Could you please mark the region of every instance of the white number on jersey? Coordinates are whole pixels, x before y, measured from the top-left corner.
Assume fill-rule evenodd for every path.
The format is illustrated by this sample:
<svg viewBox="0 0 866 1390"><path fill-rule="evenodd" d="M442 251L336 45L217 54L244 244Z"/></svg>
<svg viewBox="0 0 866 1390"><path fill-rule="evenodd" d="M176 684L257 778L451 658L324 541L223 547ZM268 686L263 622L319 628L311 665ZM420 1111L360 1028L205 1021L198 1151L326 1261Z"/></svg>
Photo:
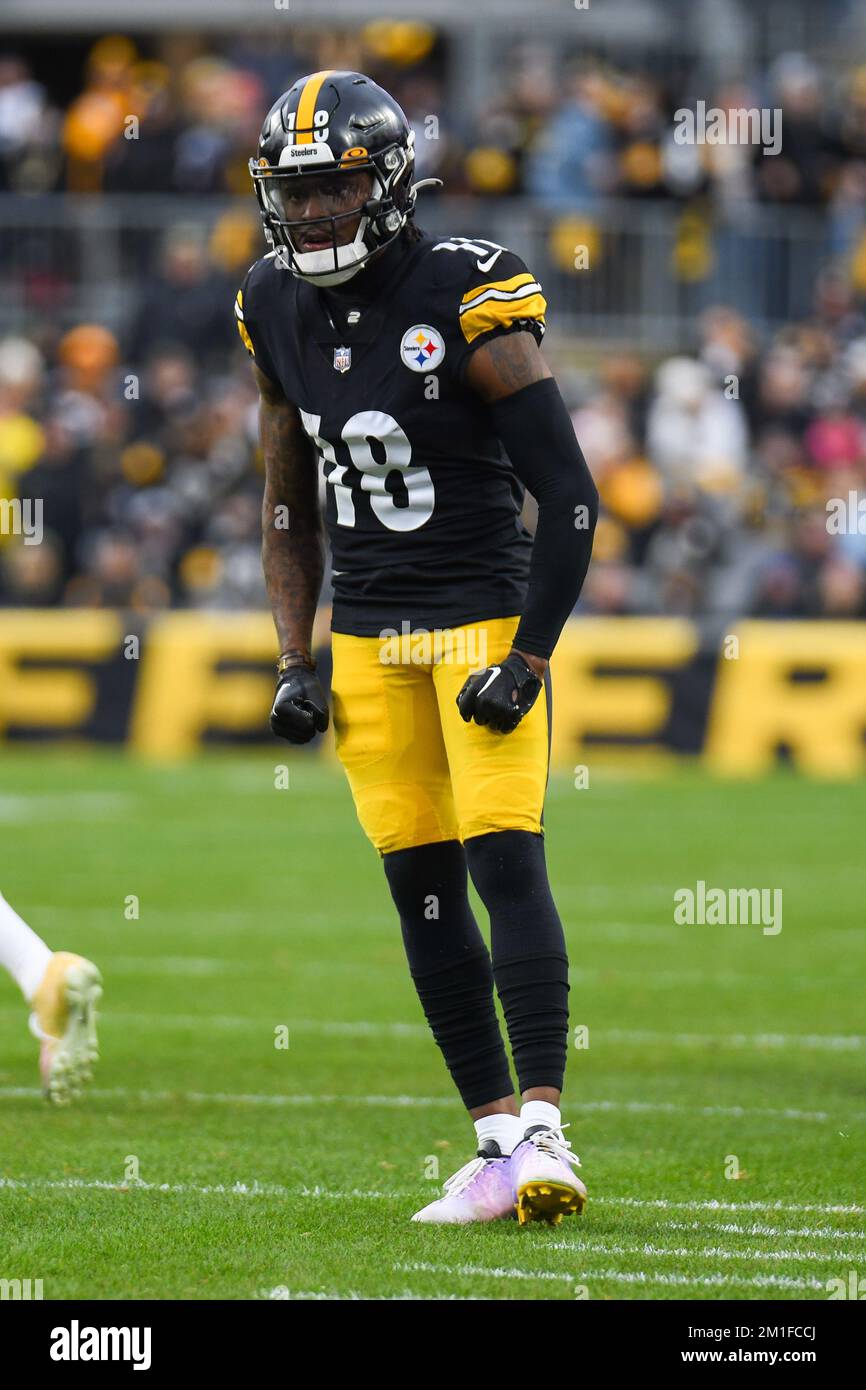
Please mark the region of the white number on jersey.
<svg viewBox="0 0 866 1390"><path fill-rule="evenodd" d="M432 250L465 251L477 257L477 269L483 273L489 273L496 261L506 248L496 243L482 239L474 240L466 238L456 237L436 244Z"/></svg>
<svg viewBox="0 0 866 1390"><path fill-rule="evenodd" d="M361 473L361 489L369 495L373 512L387 529L404 532L413 531L426 523L432 516L435 504L435 489L427 467L411 465L411 444L405 433L391 415L377 411L365 411L352 416L344 425L341 435L349 450L353 465ZM344 482L347 466L338 464L332 443L320 437L321 416L300 411L305 430L319 451L320 478L323 484L334 486L337 524L354 528L356 521L354 497L350 486ZM387 486L387 477L393 472L399 473L408 497L408 505L399 507ZM384 453L384 463L379 463L374 455L371 440L377 442ZM330 473L325 472L325 463L332 465Z"/></svg>
<svg viewBox="0 0 866 1390"><path fill-rule="evenodd" d="M343 482L347 469L347 465L338 465L332 444L320 436L321 417L301 410L300 415L304 429L317 448L318 452L320 487L320 503L324 507L325 503L326 485L330 484L334 488L337 520L338 524L351 527L355 526L355 511L351 488ZM325 473L325 462L334 465L331 474Z"/></svg>

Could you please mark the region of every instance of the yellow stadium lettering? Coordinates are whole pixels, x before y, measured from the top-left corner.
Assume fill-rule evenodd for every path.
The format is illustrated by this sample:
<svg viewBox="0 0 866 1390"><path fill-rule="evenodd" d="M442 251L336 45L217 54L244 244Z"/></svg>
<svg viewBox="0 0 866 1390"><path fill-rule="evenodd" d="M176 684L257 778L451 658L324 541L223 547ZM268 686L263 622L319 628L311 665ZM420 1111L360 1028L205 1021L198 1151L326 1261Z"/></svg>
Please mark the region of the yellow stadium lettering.
<svg viewBox="0 0 866 1390"><path fill-rule="evenodd" d="M230 662L273 665L274 657L274 634L271 619L264 614L244 615L174 613L154 621L146 642L131 724L130 746L135 753L146 758L171 760L193 754L205 733L213 729L238 734L265 730L274 681L267 672L218 672L220 662Z"/></svg>
<svg viewBox="0 0 866 1390"><path fill-rule="evenodd" d="M92 673L80 669L84 663L105 661L118 651L123 635L120 618L111 612L82 611L9 611L0 615L0 738L12 727L80 730L93 714L96 705L97 685ZM22 669L22 664L34 659L53 663L42 669ZM59 669L56 663L68 665L70 669Z"/></svg>
<svg viewBox="0 0 866 1390"><path fill-rule="evenodd" d="M787 748L798 770L816 776L839 777L862 776L866 762L866 623L746 622L738 628L740 660L719 662L705 748L707 764L715 772L732 775L755 775L771 769L782 747Z"/></svg>
<svg viewBox="0 0 866 1390"><path fill-rule="evenodd" d="M663 674L645 674L648 667L654 672L679 669L691 659L698 646L698 631L684 619L580 619L567 623L551 663L554 694L552 763L573 765L575 755L591 735L594 748L607 743L607 751L615 747L617 737L642 738L658 750L671 707L671 690ZM604 667L634 668L634 674L605 674Z"/></svg>

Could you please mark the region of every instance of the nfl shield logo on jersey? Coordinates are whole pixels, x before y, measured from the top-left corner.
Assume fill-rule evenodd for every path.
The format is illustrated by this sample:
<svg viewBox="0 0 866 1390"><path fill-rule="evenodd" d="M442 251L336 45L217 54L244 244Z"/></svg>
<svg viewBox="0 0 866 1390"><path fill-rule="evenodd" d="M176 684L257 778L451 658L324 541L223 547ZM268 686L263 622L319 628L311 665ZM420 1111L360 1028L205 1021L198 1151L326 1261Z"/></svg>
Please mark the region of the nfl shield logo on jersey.
<svg viewBox="0 0 866 1390"><path fill-rule="evenodd" d="M445 356L445 346L442 336L436 329L424 324L417 324L407 330L401 341L401 357L404 365L417 372L428 372L437 369Z"/></svg>
<svg viewBox="0 0 866 1390"><path fill-rule="evenodd" d="M333 363L334 369L342 373L346 372L351 367L351 348L342 346L334 349L334 356Z"/></svg>

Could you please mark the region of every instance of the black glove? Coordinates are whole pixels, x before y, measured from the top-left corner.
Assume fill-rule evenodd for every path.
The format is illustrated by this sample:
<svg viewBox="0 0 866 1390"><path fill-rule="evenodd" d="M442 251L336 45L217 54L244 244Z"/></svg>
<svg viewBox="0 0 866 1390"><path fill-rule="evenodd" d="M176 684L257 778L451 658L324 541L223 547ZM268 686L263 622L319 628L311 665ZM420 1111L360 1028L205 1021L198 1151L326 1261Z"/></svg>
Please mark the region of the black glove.
<svg viewBox="0 0 866 1390"><path fill-rule="evenodd" d="M457 707L464 721L489 726L494 732L505 733L512 732L532 707L542 687L541 681L521 656L513 652L502 662L470 676L457 696Z"/></svg>
<svg viewBox="0 0 866 1390"><path fill-rule="evenodd" d="M273 733L295 744L305 744L313 738L316 732L323 732L328 728L329 714L325 697L313 667L298 663L287 668L279 680L270 719L270 726Z"/></svg>

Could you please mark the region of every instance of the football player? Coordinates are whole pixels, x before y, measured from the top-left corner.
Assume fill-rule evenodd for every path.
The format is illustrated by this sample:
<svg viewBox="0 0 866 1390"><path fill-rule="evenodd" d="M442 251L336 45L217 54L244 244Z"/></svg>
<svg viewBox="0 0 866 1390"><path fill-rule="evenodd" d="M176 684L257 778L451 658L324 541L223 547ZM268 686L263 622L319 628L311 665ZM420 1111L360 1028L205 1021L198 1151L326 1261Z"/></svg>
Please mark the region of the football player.
<svg viewBox="0 0 866 1390"><path fill-rule="evenodd" d="M546 305L541 287L520 257L495 242L458 237L436 240L416 228L413 134L399 105L366 75L324 70L298 80L269 111L250 170L271 251L250 268L235 301L240 337L254 360L266 478L263 507L263 563L280 646L271 729L293 743L305 743L328 726L329 712L311 653L312 626L323 577L322 516L329 534L333 568L333 710L336 742L363 829L379 853L399 917L409 968L431 1031L475 1126L477 1155L445 1184L445 1193L412 1219L459 1224L508 1216L555 1221L583 1208L586 1195L559 1111L568 1036L568 965L563 932L547 879L542 828L551 710L548 659L580 592L590 555L598 498L558 388L540 350ZM490 952L476 924L467 894L467 870L490 916ZM494 987L501 1001L522 1102L517 1101L494 1007ZM520 521L524 488L539 504L534 541Z"/></svg>
<svg viewBox="0 0 866 1390"><path fill-rule="evenodd" d="M101 973L91 961L67 952L54 952L21 918L0 893L0 963L17 983L31 1009L30 1030L40 1042L40 1069L45 1097L54 1104L63 1105L80 1096L84 1083L92 1079L92 1065L97 1060L96 1007L102 994Z"/></svg>

